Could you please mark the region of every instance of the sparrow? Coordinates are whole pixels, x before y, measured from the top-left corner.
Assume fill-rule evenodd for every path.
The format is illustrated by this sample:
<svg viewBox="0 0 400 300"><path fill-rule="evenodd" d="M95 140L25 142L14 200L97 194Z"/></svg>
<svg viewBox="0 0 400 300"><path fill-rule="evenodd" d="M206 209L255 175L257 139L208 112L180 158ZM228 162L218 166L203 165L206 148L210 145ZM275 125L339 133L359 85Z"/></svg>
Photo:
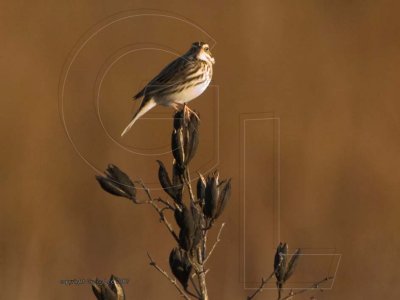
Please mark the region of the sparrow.
<svg viewBox="0 0 400 300"><path fill-rule="evenodd" d="M201 95L206 89L211 81L213 73L213 64L215 64L215 60L211 54L209 44L202 42L194 42L186 53L173 61L169 64L141 90L134 96L134 100L142 99L141 105L134 115L132 119L120 136L124 136L132 127L137 120L157 105L171 107L178 111L182 106L191 111L185 104Z"/></svg>

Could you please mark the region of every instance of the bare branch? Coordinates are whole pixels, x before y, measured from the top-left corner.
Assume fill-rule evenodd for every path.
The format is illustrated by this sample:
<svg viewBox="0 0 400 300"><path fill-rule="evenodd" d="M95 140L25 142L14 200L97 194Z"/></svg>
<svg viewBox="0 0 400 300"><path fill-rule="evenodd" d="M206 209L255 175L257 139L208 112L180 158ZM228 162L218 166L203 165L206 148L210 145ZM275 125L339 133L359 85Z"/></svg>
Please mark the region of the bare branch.
<svg viewBox="0 0 400 300"><path fill-rule="evenodd" d="M204 265L206 263L212 254L215 249L217 245L221 240L221 234L223 229L225 225L225 223L222 223L218 234L217 237L217 238L210 251L204 261Z"/></svg>
<svg viewBox="0 0 400 300"><path fill-rule="evenodd" d="M255 296L262 292L264 289L265 284L272 278L275 273L275 271L271 273L266 279L262 278L261 283L259 287L252 295L247 297L247 300L251 300L251 299L255 298Z"/></svg>
<svg viewBox="0 0 400 300"><path fill-rule="evenodd" d="M186 175L182 176L185 184L187 186L189 193L190 199L192 203L196 203L196 199L195 199L192 187L190 181L191 180L190 177L189 167L187 165L185 174Z"/></svg>
<svg viewBox="0 0 400 300"><path fill-rule="evenodd" d="M204 300L208 300L208 295L206 283L206 273L204 269L204 264L203 260L202 251L200 247L198 247L197 249L198 261L199 263L196 267L195 265L196 269L195 271L198 278L200 289L201 295L201 299Z"/></svg>
<svg viewBox="0 0 400 300"><path fill-rule="evenodd" d="M211 269L206 269L204 272L205 275L207 275L207 274L210 270ZM194 273L190 276L193 278L198 275L195 273Z"/></svg>
<svg viewBox="0 0 400 300"><path fill-rule="evenodd" d="M152 195L151 197L150 191L147 186L146 186L141 178L138 181L138 182L142 187L144 191L145 191L147 195L149 200L148 201L148 202L152 202L153 200Z"/></svg>
<svg viewBox="0 0 400 300"><path fill-rule="evenodd" d="M290 299L295 296L301 294L310 290L314 290L319 289L319 286L323 283L327 281L331 280L335 277L327 277L315 283L309 288L302 289L295 292L291 291L288 295L284 297L279 299L280 300L286 300Z"/></svg>
<svg viewBox="0 0 400 300"><path fill-rule="evenodd" d="M184 299L189 300L191 299L187 294L179 285L176 280L171 278L166 271L165 271L160 267L156 264L156 263L152 258L148 252L147 253L148 257L150 261L150 265L154 267L156 269L173 284L180 294Z"/></svg>
<svg viewBox="0 0 400 300"><path fill-rule="evenodd" d="M154 200L159 202L165 205L166 207L164 208L174 211L175 209L169 202L164 200L161 198L158 198L154 199Z"/></svg>

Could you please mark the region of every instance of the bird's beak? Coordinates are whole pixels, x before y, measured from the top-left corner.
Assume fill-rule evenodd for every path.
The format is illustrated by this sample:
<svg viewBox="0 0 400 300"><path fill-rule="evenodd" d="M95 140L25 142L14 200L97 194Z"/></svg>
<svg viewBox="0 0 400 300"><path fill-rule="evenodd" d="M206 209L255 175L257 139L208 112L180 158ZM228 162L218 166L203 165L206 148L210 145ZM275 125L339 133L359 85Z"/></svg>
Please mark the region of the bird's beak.
<svg viewBox="0 0 400 300"><path fill-rule="evenodd" d="M212 64L215 64L215 60L212 56L211 59Z"/></svg>

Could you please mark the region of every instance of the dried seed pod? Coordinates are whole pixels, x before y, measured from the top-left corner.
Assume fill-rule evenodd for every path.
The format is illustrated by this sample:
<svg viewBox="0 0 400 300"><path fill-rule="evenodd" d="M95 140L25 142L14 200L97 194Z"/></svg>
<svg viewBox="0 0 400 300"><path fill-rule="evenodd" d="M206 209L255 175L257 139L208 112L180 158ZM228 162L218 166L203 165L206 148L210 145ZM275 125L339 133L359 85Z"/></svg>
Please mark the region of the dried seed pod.
<svg viewBox="0 0 400 300"><path fill-rule="evenodd" d="M205 198L206 181L204 177L199 173L199 178L197 182L197 198L199 201L203 201Z"/></svg>
<svg viewBox="0 0 400 300"><path fill-rule="evenodd" d="M175 222L176 220L176 222L180 229L181 228L184 226L184 221L183 208L180 209L176 208L174 212Z"/></svg>
<svg viewBox="0 0 400 300"><path fill-rule="evenodd" d="M219 196L218 181L218 174L213 174L213 176L207 178L207 182L205 192L205 203L203 211L204 211L205 216L211 219L214 218L214 217L216 213Z"/></svg>
<svg viewBox="0 0 400 300"><path fill-rule="evenodd" d="M186 206L183 206L182 209L182 213L181 224L180 228L183 229L187 230L191 232L194 232L194 228L195 226L192 213Z"/></svg>
<svg viewBox="0 0 400 300"><path fill-rule="evenodd" d="M183 127L184 125L184 111L182 110L180 110L176 112L174 116L174 129L178 129Z"/></svg>
<svg viewBox="0 0 400 300"><path fill-rule="evenodd" d="M193 136L189 139L188 144L185 160L184 162L186 167L188 165L195 155L198 147L199 142L199 138L197 133L193 133Z"/></svg>
<svg viewBox="0 0 400 300"><path fill-rule="evenodd" d="M105 172L105 176L96 176L96 178L102 188L109 193L118 196L125 197L134 201L136 200L136 190L135 186L128 176L117 167L113 165L109 165Z"/></svg>
<svg viewBox="0 0 400 300"><path fill-rule="evenodd" d="M174 129L172 134L171 141L171 147L173 155L178 165L182 168L184 167L185 156L184 149L184 140L183 129L181 128L177 128L179 129Z"/></svg>
<svg viewBox="0 0 400 300"><path fill-rule="evenodd" d="M109 280L109 285L112 290L117 297L116 299L119 300L123 300L125 299L125 295L122 284L121 285L120 279L113 275L112 274Z"/></svg>
<svg viewBox="0 0 400 300"><path fill-rule="evenodd" d="M193 205L190 209L183 205L181 211L179 209L175 209L175 213L174 213L176 221L181 230L179 234L179 241L181 248L187 251L191 250L191 249L197 245L201 238L201 230L200 231L197 229L201 229L200 225L201 218L199 213Z"/></svg>
<svg viewBox="0 0 400 300"><path fill-rule="evenodd" d="M185 119L184 110L181 110L175 113L174 120L174 129L172 134L171 143L173 154L178 163L181 168L184 168L192 159L196 153L199 141L198 127L199 123L197 117L193 114L190 115L189 119Z"/></svg>
<svg viewBox="0 0 400 300"><path fill-rule="evenodd" d="M104 283L98 284L99 283L92 283L92 290L98 300L105 300L105 299L109 300L114 299L115 296L111 289L106 285ZM97 279L96 279L96 282L100 281Z"/></svg>
<svg viewBox="0 0 400 300"><path fill-rule="evenodd" d="M291 276L294 272L299 260L301 252L301 250L299 247L292 256L288 264L286 274L285 272L284 281L285 283Z"/></svg>
<svg viewBox="0 0 400 300"><path fill-rule="evenodd" d="M116 166L111 164L110 164L107 169L106 171L106 175L110 178L114 179L120 185L122 189L128 193L132 198L135 198L136 194L136 189L133 183L130 179L128 175L126 174Z"/></svg>
<svg viewBox="0 0 400 300"><path fill-rule="evenodd" d="M193 245L193 241L195 233L190 231L186 229L181 229L179 235L179 243L180 247L186 251L190 251L191 250Z"/></svg>
<svg viewBox="0 0 400 300"><path fill-rule="evenodd" d="M174 158L173 163L173 176L172 181L173 179L173 185L183 185L184 181L183 182L184 173L184 169L181 168L176 160Z"/></svg>
<svg viewBox="0 0 400 300"><path fill-rule="evenodd" d="M179 235L179 243L180 247L186 251L189 251L193 249L198 245L201 240L202 236L201 228L199 227L195 227L193 231L189 230L186 228L181 229Z"/></svg>
<svg viewBox="0 0 400 300"><path fill-rule="evenodd" d="M175 160L174 159L173 166L173 174L172 183L175 193L177 202L182 203L182 196L184 188L183 178L184 174L183 175L184 170L179 166Z"/></svg>
<svg viewBox="0 0 400 300"><path fill-rule="evenodd" d="M198 130L199 122L199 118L198 120L199 115L200 114L195 111L198 117L197 118L195 114L191 114L189 119L188 128L188 129L191 133Z"/></svg>
<svg viewBox="0 0 400 300"><path fill-rule="evenodd" d="M103 190L104 190L109 193L114 195L117 196L125 197L129 199L130 197L130 195L124 191L121 187L112 180L109 179L105 177L100 176L96 176L96 179L99 183Z"/></svg>
<svg viewBox="0 0 400 300"><path fill-rule="evenodd" d="M199 141L198 120L196 116L192 114L189 121L187 125L187 127L185 127L186 136L185 143L185 155L186 153L185 161L185 165L187 165L192 159L195 155L198 147Z"/></svg>
<svg viewBox="0 0 400 300"><path fill-rule="evenodd" d="M223 212L229 200L231 193L231 179L230 179L226 182L223 183L225 184L221 184L219 188L222 188L221 193L220 191L219 198L216 213L214 218L217 219Z"/></svg>
<svg viewBox="0 0 400 300"><path fill-rule="evenodd" d="M201 214L196 206L192 203L191 204L191 211L193 222L195 227L201 227Z"/></svg>
<svg viewBox="0 0 400 300"><path fill-rule="evenodd" d="M129 177L128 175L127 175L116 166L112 164L109 164L105 173L111 178L113 178L117 180L121 185L127 185L125 186L130 187L132 186L132 182Z"/></svg>
<svg viewBox="0 0 400 300"><path fill-rule="evenodd" d="M275 276L277 280L277 285L280 289L281 288L284 281L284 279L286 272L286 260L288 249L288 247L286 243L280 243L277 248L274 261L274 268Z"/></svg>
<svg viewBox="0 0 400 300"><path fill-rule="evenodd" d="M184 288L186 290L188 286L188 281L192 270L192 266L189 261L185 252L177 248L174 248L171 252L169 258L169 262L171 270L174 275L178 280Z"/></svg>
<svg viewBox="0 0 400 300"><path fill-rule="evenodd" d="M173 199L179 204L181 203L182 199L180 192L179 194L179 189L175 189L170 179L167 171L163 163L159 160L156 161L159 163L159 168L158 175L159 181L164 191Z"/></svg>
<svg viewBox="0 0 400 300"><path fill-rule="evenodd" d="M119 280L118 278L113 275L111 275L109 282L103 282L97 279L92 284L92 290L98 300L124 300L125 298L125 294L122 285Z"/></svg>

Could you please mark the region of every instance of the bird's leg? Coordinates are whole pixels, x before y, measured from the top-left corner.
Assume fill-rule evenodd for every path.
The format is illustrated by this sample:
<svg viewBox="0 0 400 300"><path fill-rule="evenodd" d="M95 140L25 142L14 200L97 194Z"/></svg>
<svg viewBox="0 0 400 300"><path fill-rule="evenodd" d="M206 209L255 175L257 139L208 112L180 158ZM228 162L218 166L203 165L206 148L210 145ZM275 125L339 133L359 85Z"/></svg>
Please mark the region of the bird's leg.
<svg viewBox="0 0 400 300"><path fill-rule="evenodd" d="M177 111L181 108L180 107L178 103L172 102L170 105L171 107Z"/></svg>
<svg viewBox="0 0 400 300"><path fill-rule="evenodd" d="M188 119L189 119L191 114L194 114L197 119L200 120L199 116L195 113L197 112L195 112L186 105L186 102L183 107L184 111L184 116Z"/></svg>

